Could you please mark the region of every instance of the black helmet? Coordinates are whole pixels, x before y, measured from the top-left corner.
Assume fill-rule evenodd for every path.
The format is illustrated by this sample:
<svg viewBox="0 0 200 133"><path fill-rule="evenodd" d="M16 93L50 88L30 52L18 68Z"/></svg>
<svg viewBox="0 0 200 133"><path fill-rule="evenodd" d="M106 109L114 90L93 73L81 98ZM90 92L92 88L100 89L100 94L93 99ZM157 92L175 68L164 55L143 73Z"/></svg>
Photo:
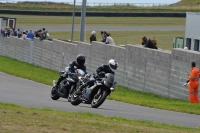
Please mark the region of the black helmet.
<svg viewBox="0 0 200 133"><path fill-rule="evenodd" d="M81 66L84 65L85 61L85 56L84 56L80 54L76 57L76 60L77 64Z"/></svg>

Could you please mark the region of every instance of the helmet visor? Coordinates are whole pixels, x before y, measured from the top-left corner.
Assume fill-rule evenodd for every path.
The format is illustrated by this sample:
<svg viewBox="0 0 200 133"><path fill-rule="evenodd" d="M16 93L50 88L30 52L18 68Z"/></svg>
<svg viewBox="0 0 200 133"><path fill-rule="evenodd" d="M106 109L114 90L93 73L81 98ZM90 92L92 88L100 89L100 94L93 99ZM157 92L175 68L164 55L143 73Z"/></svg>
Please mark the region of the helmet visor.
<svg viewBox="0 0 200 133"><path fill-rule="evenodd" d="M116 70L118 66L116 65L114 65L110 64L110 67L114 70Z"/></svg>
<svg viewBox="0 0 200 133"><path fill-rule="evenodd" d="M78 60L77 62L80 66L84 65L85 61L86 60Z"/></svg>

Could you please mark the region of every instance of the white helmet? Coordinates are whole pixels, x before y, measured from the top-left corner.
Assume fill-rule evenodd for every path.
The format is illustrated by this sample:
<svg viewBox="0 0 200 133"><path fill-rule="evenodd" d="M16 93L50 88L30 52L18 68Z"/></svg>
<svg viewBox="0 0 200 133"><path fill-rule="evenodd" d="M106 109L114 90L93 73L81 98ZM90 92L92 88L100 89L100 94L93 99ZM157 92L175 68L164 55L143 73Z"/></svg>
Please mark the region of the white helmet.
<svg viewBox="0 0 200 133"><path fill-rule="evenodd" d="M118 66L118 62L116 60L112 59L110 61L109 59L108 65L113 73L114 71L115 73L115 69L116 70Z"/></svg>
<svg viewBox="0 0 200 133"><path fill-rule="evenodd" d="M96 31L92 31L91 34L92 35L96 34Z"/></svg>

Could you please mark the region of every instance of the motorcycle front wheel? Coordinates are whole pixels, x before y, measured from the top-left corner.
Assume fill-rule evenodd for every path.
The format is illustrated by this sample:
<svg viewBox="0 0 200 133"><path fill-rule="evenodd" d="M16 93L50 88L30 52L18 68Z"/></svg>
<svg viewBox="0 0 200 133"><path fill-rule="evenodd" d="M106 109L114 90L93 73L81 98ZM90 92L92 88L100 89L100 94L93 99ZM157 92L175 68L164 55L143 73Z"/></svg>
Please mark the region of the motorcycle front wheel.
<svg viewBox="0 0 200 133"><path fill-rule="evenodd" d="M97 96L97 94L95 95L91 103L91 107L94 108L98 108L105 100L107 96L107 92L108 91L104 90Z"/></svg>
<svg viewBox="0 0 200 133"><path fill-rule="evenodd" d="M76 106L80 104L82 101L79 97L80 96L75 93L77 92L74 92L71 96L71 104Z"/></svg>
<svg viewBox="0 0 200 133"><path fill-rule="evenodd" d="M50 95L53 100L57 100L61 97L57 95L57 91L55 87L53 87L51 91L51 95Z"/></svg>

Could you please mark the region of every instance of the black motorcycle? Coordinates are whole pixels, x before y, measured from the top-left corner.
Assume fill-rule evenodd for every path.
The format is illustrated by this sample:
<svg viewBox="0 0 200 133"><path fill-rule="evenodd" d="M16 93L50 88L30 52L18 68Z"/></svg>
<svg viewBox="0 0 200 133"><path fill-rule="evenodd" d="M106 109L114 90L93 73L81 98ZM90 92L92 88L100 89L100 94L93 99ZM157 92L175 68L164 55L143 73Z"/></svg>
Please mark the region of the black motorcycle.
<svg viewBox="0 0 200 133"><path fill-rule="evenodd" d="M67 72L68 70L68 68L66 68L65 71L60 71L60 75L66 74L66 78L63 80L61 82L58 86L59 87L54 87L56 86L56 82L57 81L53 80L53 87L51 91L51 98L54 100L58 100L60 97L68 99L68 100L70 103L71 95L76 89L77 84L81 78L82 77L86 74L85 73L84 71L80 69L76 69L75 72L76 73L71 73Z"/></svg>
<svg viewBox="0 0 200 133"><path fill-rule="evenodd" d="M98 108L105 100L108 95L110 95L111 91L114 91L114 85L118 83L114 82L114 75L112 73L108 73L102 78L95 78L95 81L94 85L87 88L83 89L82 94L79 93L78 94L76 90L71 96L71 104L74 105L79 105L81 102L87 104L91 104L92 108ZM81 80L85 78L83 78L79 81L82 82L83 82L83 80Z"/></svg>

